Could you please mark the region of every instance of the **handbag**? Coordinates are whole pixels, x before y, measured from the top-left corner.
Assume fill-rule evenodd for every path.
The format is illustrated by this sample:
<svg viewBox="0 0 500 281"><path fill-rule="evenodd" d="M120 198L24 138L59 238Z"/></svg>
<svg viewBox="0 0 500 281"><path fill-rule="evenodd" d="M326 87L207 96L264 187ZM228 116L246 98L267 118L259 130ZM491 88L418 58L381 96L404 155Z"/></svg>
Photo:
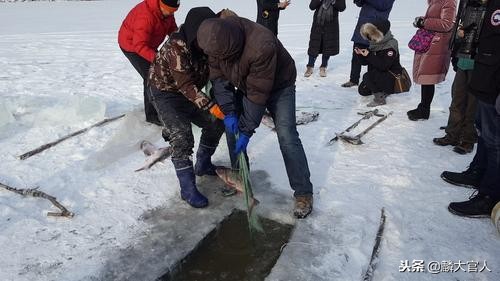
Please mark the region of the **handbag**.
<svg viewBox="0 0 500 281"><path fill-rule="evenodd" d="M432 40L435 34L435 32L434 32L422 28L418 29L416 33L411 39L408 44L408 47L413 50L417 53L426 53L429 49L431 45Z"/></svg>
<svg viewBox="0 0 500 281"><path fill-rule="evenodd" d="M395 78L394 93L398 93L407 92L410 90L412 84L411 79L405 68L403 66L401 74L396 74L391 71L389 71L393 76Z"/></svg>

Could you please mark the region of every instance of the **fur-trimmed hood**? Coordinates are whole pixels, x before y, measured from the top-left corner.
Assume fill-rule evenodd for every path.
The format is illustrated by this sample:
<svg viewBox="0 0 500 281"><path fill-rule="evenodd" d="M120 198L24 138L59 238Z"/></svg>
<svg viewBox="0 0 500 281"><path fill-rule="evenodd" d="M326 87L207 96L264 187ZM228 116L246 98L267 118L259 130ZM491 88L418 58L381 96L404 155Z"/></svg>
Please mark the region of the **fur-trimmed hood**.
<svg viewBox="0 0 500 281"><path fill-rule="evenodd" d="M385 34L390 31L390 22L387 20L385 20L381 19L383 20L378 20L376 21L363 24L360 28L360 33L362 37L366 40L375 42L379 43L383 39Z"/></svg>

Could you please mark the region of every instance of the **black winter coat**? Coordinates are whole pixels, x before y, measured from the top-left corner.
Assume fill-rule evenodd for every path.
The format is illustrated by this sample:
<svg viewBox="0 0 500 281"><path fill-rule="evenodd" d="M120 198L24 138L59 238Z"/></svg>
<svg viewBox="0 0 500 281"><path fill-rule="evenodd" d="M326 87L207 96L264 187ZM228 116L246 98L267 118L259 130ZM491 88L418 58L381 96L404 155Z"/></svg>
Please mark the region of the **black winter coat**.
<svg viewBox="0 0 500 281"><path fill-rule="evenodd" d="M331 56L339 54L339 28L338 13L344 11L346 8L345 0L336 0L333 5L334 9L333 17L329 23L322 26L318 23L317 16L318 12L322 5L323 0L311 0L309 7L311 10L315 10L313 18L313 23L311 28L309 46L308 51L308 55L312 56L316 56L321 53L321 54Z"/></svg>
<svg viewBox="0 0 500 281"><path fill-rule="evenodd" d="M500 92L500 0L489 0L487 10L480 35L476 56L474 57L475 63L472 72L470 85L471 93L477 97L480 100L487 103L494 104Z"/></svg>
<svg viewBox="0 0 500 281"><path fill-rule="evenodd" d="M363 65L368 65L368 71L363 76L363 81L371 93L383 92L387 94L394 94L395 78L391 73L398 74L402 74L402 67L400 64L399 53L395 50L391 48L373 52L371 51L367 57L359 56L360 60Z"/></svg>
<svg viewBox="0 0 500 281"><path fill-rule="evenodd" d="M279 0L257 0L257 17L256 22L266 27L270 30L276 35L278 34L278 22L280 9L278 6Z"/></svg>

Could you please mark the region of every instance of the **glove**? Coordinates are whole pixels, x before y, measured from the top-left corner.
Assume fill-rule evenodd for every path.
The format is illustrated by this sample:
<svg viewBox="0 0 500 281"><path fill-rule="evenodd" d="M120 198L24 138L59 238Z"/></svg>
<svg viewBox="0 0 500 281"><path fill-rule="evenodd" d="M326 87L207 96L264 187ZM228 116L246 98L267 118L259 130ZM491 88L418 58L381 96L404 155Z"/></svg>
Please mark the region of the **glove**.
<svg viewBox="0 0 500 281"><path fill-rule="evenodd" d="M229 114L224 117L224 124L226 128L226 130L233 134L239 133L238 132L238 118L234 113L230 113L232 114Z"/></svg>
<svg viewBox="0 0 500 281"><path fill-rule="evenodd" d="M417 28L423 28L424 26L424 18L422 17L416 17L413 23L413 26Z"/></svg>
<svg viewBox="0 0 500 281"><path fill-rule="evenodd" d="M210 113L218 119L223 120L224 120L225 116L223 112L221 111L220 107L216 104L214 104L209 110Z"/></svg>
<svg viewBox="0 0 500 281"><path fill-rule="evenodd" d="M245 134L241 133L240 133L237 141L236 142L235 149L234 153L237 155L241 152L246 152L246 148L248 144L250 137Z"/></svg>

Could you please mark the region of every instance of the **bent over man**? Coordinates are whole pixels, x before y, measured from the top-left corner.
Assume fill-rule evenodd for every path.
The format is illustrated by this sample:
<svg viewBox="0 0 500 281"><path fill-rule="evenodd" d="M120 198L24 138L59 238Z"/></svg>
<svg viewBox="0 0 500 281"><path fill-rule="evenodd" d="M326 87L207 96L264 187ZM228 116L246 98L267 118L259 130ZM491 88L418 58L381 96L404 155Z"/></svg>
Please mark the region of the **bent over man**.
<svg viewBox="0 0 500 281"><path fill-rule="evenodd" d="M209 57L210 73L210 79L213 84L215 97L225 115L224 122L227 131L238 135L235 153L245 152L249 141L255 130L259 125L266 107L274 120L279 143L291 187L294 191L295 201L294 215L298 218L303 218L310 214L313 204L313 189L310 179L310 174L305 153L296 129L295 104L295 88L296 70L294 60L273 33L266 28L245 18L235 17L231 17L224 19L207 19L201 25L198 31L198 44Z"/></svg>

